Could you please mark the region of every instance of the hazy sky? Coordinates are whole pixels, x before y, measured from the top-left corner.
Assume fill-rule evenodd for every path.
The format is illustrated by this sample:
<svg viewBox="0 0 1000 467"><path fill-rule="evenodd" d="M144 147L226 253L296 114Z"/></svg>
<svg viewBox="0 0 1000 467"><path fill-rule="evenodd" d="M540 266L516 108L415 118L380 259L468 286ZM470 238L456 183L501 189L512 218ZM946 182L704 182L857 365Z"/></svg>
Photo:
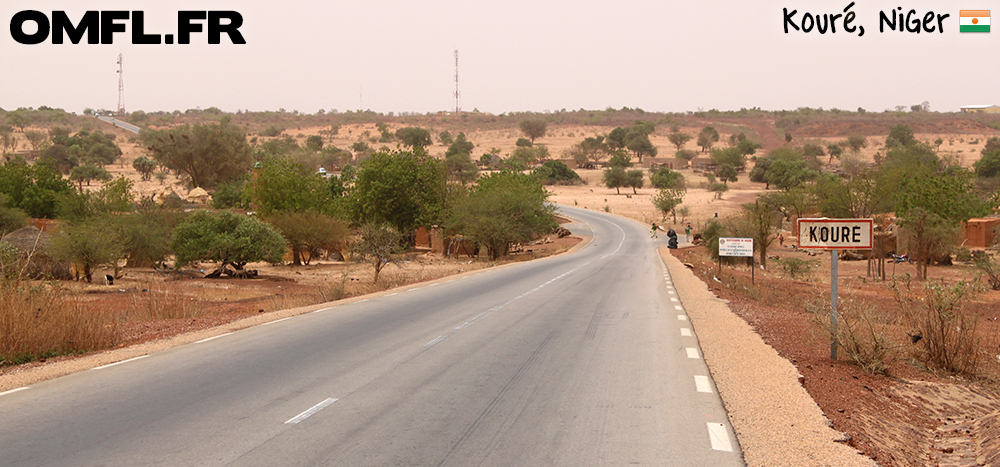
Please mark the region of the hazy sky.
<svg viewBox="0 0 1000 467"><path fill-rule="evenodd" d="M677 111L760 107L768 110L807 107L879 110L929 101L932 111L955 111L964 104L1000 104L1000 26L990 33L959 33L959 9L986 9L1000 2L977 0L966 5L950 1L858 1L853 7L865 36L845 33L839 19L836 34L783 32L783 8L798 10L797 21L806 13L841 13L850 1L804 0L765 1L577 0L511 0L484 2L473 0L254 0L232 1L0 0L0 108L49 106L80 113L84 108L116 109L118 96L117 54L124 54L125 99L128 111L182 110L215 106L227 111L283 109L311 113L321 109L423 112L454 109L454 49L459 49L461 109L493 112L636 107L651 111ZM207 33L194 34L190 45L132 45L131 31L114 35L114 44L20 44L11 39L10 22L16 12L34 9L47 14L60 9L76 23L87 10L143 10L146 33L175 33L179 10L234 10L242 14L245 45L233 45L224 34L220 45L207 45ZM944 20L944 33L879 32L879 11L902 8L952 15ZM35 33L34 23L28 22L24 32Z"/></svg>

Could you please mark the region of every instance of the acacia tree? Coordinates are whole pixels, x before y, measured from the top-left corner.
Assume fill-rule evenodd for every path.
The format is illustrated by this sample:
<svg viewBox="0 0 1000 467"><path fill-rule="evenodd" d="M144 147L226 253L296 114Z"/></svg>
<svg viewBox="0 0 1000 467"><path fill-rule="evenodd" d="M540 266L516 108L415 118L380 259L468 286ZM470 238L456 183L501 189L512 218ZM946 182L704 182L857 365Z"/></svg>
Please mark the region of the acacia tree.
<svg viewBox="0 0 1000 467"><path fill-rule="evenodd" d="M7 113L6 118L6 122L10 125L18 128L23 134L24 128L30 124L30 120L28 116L21 110L16 110L11 112Z"/></svg>
<svg viewBox="0 0 1000 467"><path fill-rule="evenodd" d="M416 127L404 127L406 128L401 128L396 131L396 138L404 145L412 149L423 148L431 145L432 141L431 136L429 131L425 129Z"/></svg>
<svg viewBox="0 0 1000 467"><path fill-rule="evenodd" d="M185 126L165 130L151 131L145 130L139 135L143 145L159 164L183 174L191 187L213 188L218 184L237 179L245 175L251 166L251 152L244 130L230 123L230 119L227 115L218 124Z"/></svg>
<svg viewBox="0 0 1000 467"><path fill-rule="evenodd" d="M656 195L652 198L652 202L654 205L662 214L663 219L666 219L668 214L672 214L674 219L674 223L676 223L676 209L683 201L683 191L678 189L661 188Z"/></svg>
<svg viewBox="0 0 1000 467"><path fill-rule="evenodd" d="M693 138L691 135L684 133L676 132L668 135L669 142L673 143L679 152L685 144Z"/></svg>
<svg viewBox="0 0 1000 467"><path fill-rule="evenodd" d="M701 147L703 152L708 152L716 142L720 141L720 136L717 130L711 126L707 126L702 128L697 137L697 145Z"/></svg>
<svg viewBox="0 0 1000 467"><path fill-rule="evenodd" d="M460 133L449 147L445 154L445 166L449 174L454 178L464 184L473 181L478 175L479 170L471 158L471 152L475 148L475 144L467 140L465 133Z"/></svg>
<svg viewBox="0 0 1000 467"><path fill-rule="evenodd" d="M602 182L609 188L615 188L617 193L620 194L620 187L628 187L630 180L626 169L633 166L630 156L623 150L617 150L609 161L610 167L603 172Z"/></svg>
<svg viewBox="0 0 1000 467"><path fill-rule="evenodd" d="M268 222L280 231L286 242L293 252L293 264L298 265L302 264L309 265L311 261L325 251L341 250L345 245L349 232L346 222L329 215L314 211L297 212L293 211L275 212L267 217Z"/></svg>
<svg viewBox="0 0 1000 467"><path fill-rule="evenodd" d="M532 145L537 138L544 137L547 131L547 122L541 118L534 117L523 120L519 123L519 127L524 134L531 140Z"/></svg>
<svg viewBox="0 0 1000 467"><path fill-rule="evenodd" d="M98 218L94 218L83 222L73 223L64 228L52 239L49 250L54 257L62 260L69 261L82 267L83 278L89 283L91 282L94 268L101 265L112 265L117 268L117 261L124 256L123 241L110 223Z"/></svg>
<svg viewBox="0 0 1000 467"><path fill-rule="evenodd" d="M378 223L370 222L362 225L359 230L359 240L352 245L352 250L362 260L371 262L375 270L373 282L377 283L381 270L387 265L392 262L396 255L404 253L403 240L402 234L390 224L384 222Z"/></svg>
<svg viewBox="0 0 1000 467"><path fill-rule="evenodd" d="M76 181L79 185L79 189L82 190L84 181L88 187L93 180L104 181L110 180L112 177L108 171L102 167L91 164L87 164L75 167L70 171L69 180L72 181Z"/></svg>
<svg viewBox="0 0 1000 467"><path fill-rule="evenodd" d="M759 255L761 267L766 269L767 249L777 238L777 233L779 225L780 214L777 210L777 206L770 203L768 199L764 198L743 205L741 211L735 216L727 221L729 233L739 236L753 237L753 246Z"/></svg>
<svg viewBox="0 0 1000 467"><path fill-rule="evenodd" d="M272 263L281 263L284 250L285 241L278 231L266 223L252 216L223 211L215 214L203 211L195 214L176 227L171 247L175 253L176 260L175 267L179 268L193 261L206 261L219 263L219 268L205 276L213 279L220 276L226 270L226 266L232 266L238 271L242 271L245 265L251 262L266 261Z"/></svg>
<svg viewBox="0 0 1000 467"><path fill-rule="evenodd" d="M645 156L655 157L657 154L657 148L652 144L647 135L639 133L630 135L626 143L626 148L633 152L636 156L640 164L642 163L642 157Z"/></svg>
<svg viewBox="0 0 1000 467"><path fill-rule="evenodd" d="M140 174L142 181L149 181L153 173L158 166L156 162L144 156L140 156L134 160L132 165L135 170Z"/></svg>
<svg viewBox="0 0 1000 467"><path fill-rule="evenodd" d="M868 143L867 139L863 136L859 135L850 135L841 145L841 146L849 148L855 155L859 154L862 149L867 147Z"/></svg>
<svg viewBox="0 0 1000 467"><path fill-rule="evenodd" d="M44 132L37 130L29 130L24 132L25 139L27 140L33 151L38 151L43 144L47 141L48 135Z"/></svg>
<svg viewBox="0 0 1000 467"><path fill-rule="evenodd" d="M457 200L450 214L448 224L451 228L477 243L485 246L493 260L508 254L511 244L527 242L554 229L556 225L552 215L555 207L545 203L548 194L538 179L529 175L512 171L500 171L481 177L467 195Z"/></svg>

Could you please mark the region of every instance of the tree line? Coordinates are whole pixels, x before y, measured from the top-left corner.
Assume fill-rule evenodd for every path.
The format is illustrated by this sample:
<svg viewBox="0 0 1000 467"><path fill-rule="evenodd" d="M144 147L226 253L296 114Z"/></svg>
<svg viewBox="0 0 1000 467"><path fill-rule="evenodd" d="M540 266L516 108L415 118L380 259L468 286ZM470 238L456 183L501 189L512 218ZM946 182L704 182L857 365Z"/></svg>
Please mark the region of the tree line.
<svg viewBox="0 0 1000 467"><path fill-rule="evenodd" d="M512 244L529 241L556 228L543 183L577 175L566 167L549 164L532 173L503 169L481 176L465 167L473 146L461 135L451 144L455 149L443 161L429 156L424 148L431 141L427 130L403 128L395 135L402 144L395 149L384 148L364 155L355 167L351 157L331 148L323 154L322 141L307 143L306 149L280 138L251 146L243 129L224 118L216 124L183 126L141 133L140 140L147 153L137 165L154 165L178 172L189 185L213 189L215 210L188 214L135 196L131 181L120 177L91 192L63 177L66 167L83 155L101 153L83 146L93 139L92 148L104 143L99 134L62 135L59 145L66 148L67 157L42 157L32 165L21 161L0 165L0 227L6 232L23 225L28 217L55 218L64 222L50 247L53 256L79 264L88 282L95 267L123 265L163 266L172 255L177 268L196 261L215 262L219 267L209 275L242 274L246 264L259 261L281 262L286 248L291 251L293 264L307 264L323 251L338 251L371 261L378 273L391 256L414 244L416 228L438 226L448 236L460 236L483 247L494 260L507 255ZM340 176L318 173L303 156L336 157L343 166Z"/></svg>

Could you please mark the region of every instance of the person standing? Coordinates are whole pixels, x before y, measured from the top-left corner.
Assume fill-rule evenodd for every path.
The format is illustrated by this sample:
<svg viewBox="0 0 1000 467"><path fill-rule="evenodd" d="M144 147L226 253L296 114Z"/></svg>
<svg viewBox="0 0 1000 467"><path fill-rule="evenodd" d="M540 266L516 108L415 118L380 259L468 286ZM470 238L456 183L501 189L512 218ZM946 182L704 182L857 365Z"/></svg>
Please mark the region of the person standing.
<svg viewBox="0 0 1000 467"><path fill-rule="evenodd" d="M658 228L657 224L654 222L651 227L651 238L658 238L657 232Z"/></svg>

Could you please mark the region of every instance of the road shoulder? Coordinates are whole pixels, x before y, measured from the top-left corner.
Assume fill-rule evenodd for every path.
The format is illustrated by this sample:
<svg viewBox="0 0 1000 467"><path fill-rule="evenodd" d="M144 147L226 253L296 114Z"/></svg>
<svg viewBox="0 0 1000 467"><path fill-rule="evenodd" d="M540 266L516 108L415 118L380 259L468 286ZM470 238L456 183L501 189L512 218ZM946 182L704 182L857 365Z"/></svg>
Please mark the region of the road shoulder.
<svg viewBox="0 0 1000 467"><path fill-rule="evenodd" d="M743 320L730 311L726 301L721 300L665 247L659 247L659 253L667 266L672 280L697 336L705 359L743 450L745 462L750 466L872 466L877 465L853 448L835 441L844 438L844 434L832 429L822 411L799 382L800 375L794 365L783 358L770 346Z"/></svg>

